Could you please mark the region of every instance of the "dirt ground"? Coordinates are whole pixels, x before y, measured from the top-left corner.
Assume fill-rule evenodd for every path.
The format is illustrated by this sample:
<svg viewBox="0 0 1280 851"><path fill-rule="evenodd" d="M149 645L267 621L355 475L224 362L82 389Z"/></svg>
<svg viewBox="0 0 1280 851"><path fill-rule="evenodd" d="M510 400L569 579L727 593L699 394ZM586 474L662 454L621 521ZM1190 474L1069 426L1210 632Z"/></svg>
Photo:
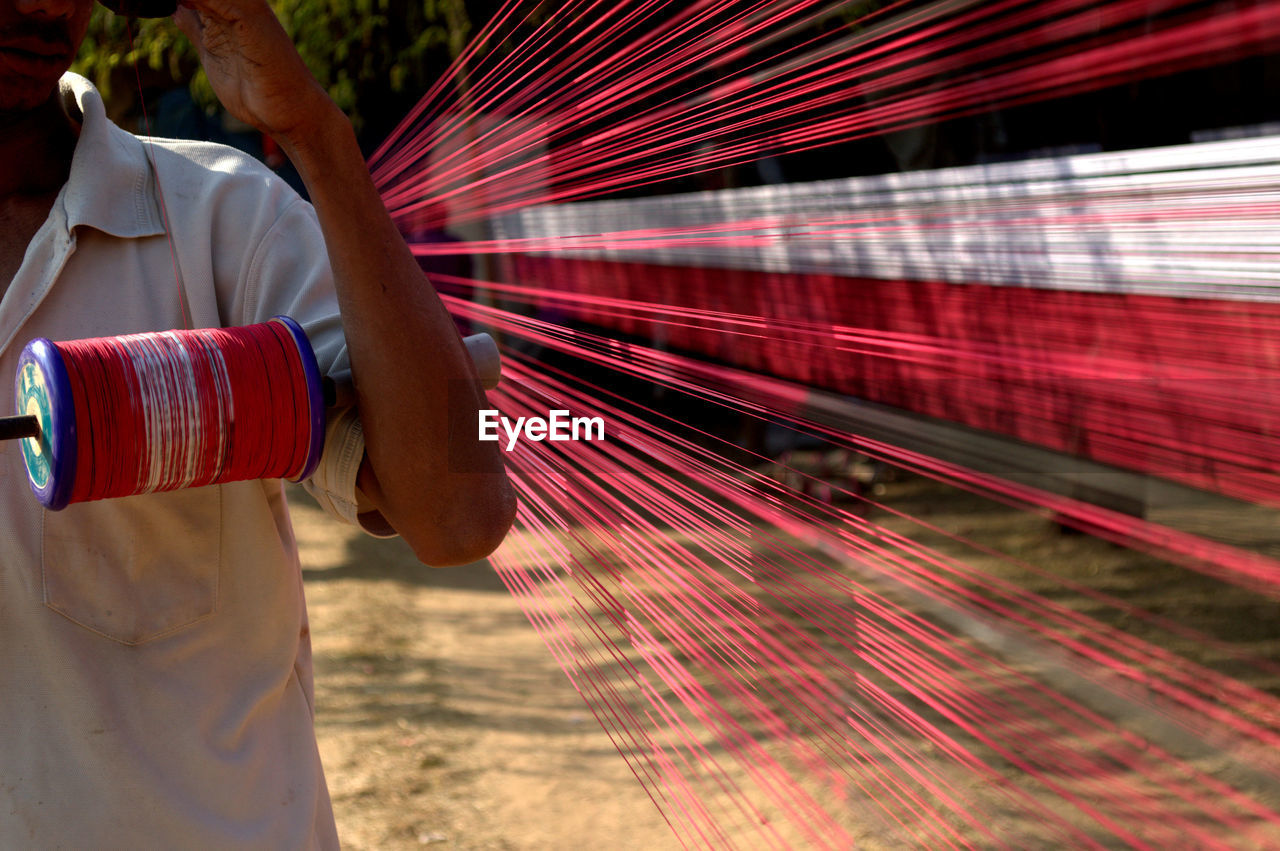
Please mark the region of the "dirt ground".
<svg viewBox="0 0 1280 851"><path fill-rule="evenodd" d="M669 849L681 845L494 572L485 564L436 571L419 566L401 541L376 541L329 521L300 490L291 496L307 588L315 656L318 736L344 847L355 849L431 847L469 849ZM912 516L1038 567L1033 573L878 511L874 521L1183 656L1272 692L1279 688L1274 678L1248 659L1275 659L1280 651L1280 605L1252 593L1087 536L1065 534L1051 519L1013 510L911 478L877 488L877 497ZM1064 581L1111 595L1216 639L1203 646L1071 590ZM885 847L869 822L853 832L867 847ZM1010 836L1031 837L1030 825L1013 824Z"/></svg>
<svg viewBox="0 0 1280 851"><path fill-rule="evenodd" d="M289 496L303 561L315 656L317 732L342 842L347 849L653 849L679 848L674 835L488 564L437 570L421 567L400 540L376 541L332 522L299 490Z"/></svg>

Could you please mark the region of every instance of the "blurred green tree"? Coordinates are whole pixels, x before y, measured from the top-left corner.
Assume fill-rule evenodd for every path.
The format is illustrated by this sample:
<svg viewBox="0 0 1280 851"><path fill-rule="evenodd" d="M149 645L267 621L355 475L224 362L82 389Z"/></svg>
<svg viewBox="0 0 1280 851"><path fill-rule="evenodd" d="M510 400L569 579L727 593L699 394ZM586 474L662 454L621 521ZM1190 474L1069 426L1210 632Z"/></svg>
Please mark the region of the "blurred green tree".
<svg viewBox="0 0 1280 851"><path fill-rule="evenodd" d="M309 68L365 138L385 134L462 51L471 28L464 0L269 0ZM213 112L217 103L192 47L168 18L129 21L97 6L74 70L88 77L108 96L133 93L140 85L134 78L135 68L145 87L166 88L188 85L195 102Z"/></svg>

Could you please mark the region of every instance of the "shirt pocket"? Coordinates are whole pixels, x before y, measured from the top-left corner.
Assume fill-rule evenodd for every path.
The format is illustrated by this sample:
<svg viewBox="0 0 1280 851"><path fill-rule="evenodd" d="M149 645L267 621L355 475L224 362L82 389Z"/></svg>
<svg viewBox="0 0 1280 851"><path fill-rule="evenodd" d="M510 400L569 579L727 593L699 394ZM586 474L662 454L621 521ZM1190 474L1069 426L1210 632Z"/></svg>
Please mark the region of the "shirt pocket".
<svg viewBox="0 0 1280 851"><path fill-rule="evenodd" d="M45 606L83 627L121 644L137 645L168 635L212 616L217 609L221 548L222 502L221 486L215 486L74 504L58 512L43 511L42 548L42 581Z"/></svg>

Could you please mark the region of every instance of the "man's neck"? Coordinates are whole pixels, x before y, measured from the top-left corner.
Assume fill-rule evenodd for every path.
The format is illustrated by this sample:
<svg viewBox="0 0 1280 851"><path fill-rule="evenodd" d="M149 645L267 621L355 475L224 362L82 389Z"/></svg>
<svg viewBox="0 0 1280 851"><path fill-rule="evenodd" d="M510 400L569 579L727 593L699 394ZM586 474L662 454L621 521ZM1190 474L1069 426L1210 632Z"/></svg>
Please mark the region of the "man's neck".
<svg viewBox="0 0 1280 851"><path fill-rule="evenodd" d="M61 107L56 89L54 94L38 108L20 113L0 113L0 162L6 163L6 168L0 171L0 199L21 195L38 195L55 191L66 183L77 138L77 128Z"/></svg>

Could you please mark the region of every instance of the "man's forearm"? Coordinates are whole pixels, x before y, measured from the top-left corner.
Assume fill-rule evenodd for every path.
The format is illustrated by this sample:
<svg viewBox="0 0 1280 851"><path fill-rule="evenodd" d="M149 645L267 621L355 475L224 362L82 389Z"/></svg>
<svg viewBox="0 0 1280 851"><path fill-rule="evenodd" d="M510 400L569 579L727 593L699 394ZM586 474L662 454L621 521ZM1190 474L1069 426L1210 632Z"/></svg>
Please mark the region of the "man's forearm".
<svg viewBox="0 0 1280 851"><path fill-rule="evenodd" d="M477 428L449 431L449 412L471 412L470 425L484 399L470 360L447 312L423 275L379 199L349 123L308 70L265 0L183 0L173 19L194 45L214 91L230 114L275 137L300 172L318 214L334 276L366 441L366 462L360 471L364 491L426 564L447 564L476 560L497 546L510 524L516 505L495 444L481 444Z"/></svg>
<svg viewBox="0 0 1280 851"><path fill-rule="evenodd" d="M472 413L465 423L475 424L475 410L486 406L473 365L451 319L382 205L346 117L325 97L317 100L316 121L279 141L305 182L325 237L352 364L355 389L366 438L366 470L362 470L362 487L390 524L411 544L421 560L430 564L450 564L480 559L498 544L513 518L515 500L504 472L502 466L496 444L479 442L476 428L449 430L449 411Z"/></svg>

